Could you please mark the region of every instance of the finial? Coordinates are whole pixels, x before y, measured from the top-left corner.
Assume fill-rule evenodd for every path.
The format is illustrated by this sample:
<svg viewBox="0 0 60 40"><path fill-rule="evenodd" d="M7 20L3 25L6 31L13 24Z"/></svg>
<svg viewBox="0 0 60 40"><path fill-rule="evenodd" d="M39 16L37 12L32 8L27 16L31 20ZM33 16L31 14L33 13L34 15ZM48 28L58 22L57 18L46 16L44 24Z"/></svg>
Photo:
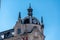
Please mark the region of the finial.
<svg viewBox="0 0 60 40"><path fill-rule="evenodd" d="M18 20L20 17L21 19L21 13L19 12Z"/></svg>
<svg viewBox="0 0 60 40"><path fill-rule="evenodd" d="M32 16L33 14L32 13L33 9L31 7L31 3L29 3L28 14L28 16Z"/></svg>
<svg viewBox="0 0 60 40"><path fill-rule="evenodd" d="M43 23L43 16L41 16L41 23Z"/></svg>
<svg viewBox="0 0 60 40"><path fill-rule="evenodd" d="M43 20L43 16L41 16L41 25L42 27L40 28L44 28Z"/></svg>
<svg viewBox="0 0 60 40"><path fill-rule="evenodd" d="M29 3L29 8L31 8L31 3Z"/></svg>

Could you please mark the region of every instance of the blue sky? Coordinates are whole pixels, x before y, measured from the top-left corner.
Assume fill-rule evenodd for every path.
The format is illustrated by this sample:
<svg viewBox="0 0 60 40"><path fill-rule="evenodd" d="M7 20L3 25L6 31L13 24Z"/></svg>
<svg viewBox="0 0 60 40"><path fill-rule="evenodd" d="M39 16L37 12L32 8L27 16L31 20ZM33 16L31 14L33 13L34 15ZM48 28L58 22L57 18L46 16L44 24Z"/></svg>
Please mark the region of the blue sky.
<svg viewBox="0 0 60 40"><path fill-rule="evenodd" d="M0 32L11 29L13 28L18 18L18 14L20 10L22 18L26 17L27 15L27 9L29 6L29 4L30 2L33 9L33 16L34 16L38 19L39 19L40 22L41 20L40 21L42 15L44 19L44 35L46 36L45 39L46 40L60 40L60 1L58 0L2 0L1 2L0 15Z"/></svg>

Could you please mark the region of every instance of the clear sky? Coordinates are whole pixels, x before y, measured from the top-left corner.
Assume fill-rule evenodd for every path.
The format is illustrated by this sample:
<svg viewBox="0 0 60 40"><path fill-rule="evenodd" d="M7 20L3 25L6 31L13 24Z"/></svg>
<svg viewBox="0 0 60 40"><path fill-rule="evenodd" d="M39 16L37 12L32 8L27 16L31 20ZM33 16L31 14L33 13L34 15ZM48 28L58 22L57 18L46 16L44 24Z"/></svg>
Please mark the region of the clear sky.
<svg viewBox="0 0 60 40"><path fill-rule="evenodd" d="M23 19L26 15L27 17L27 9L29 6L29 4L30 2L33 9L33 15L34 13L33 17L34 16L38 19L39 19L40 22L41 20L40 21L42 15L44 19L44 35L46 36L45 39L46 40L60 40L60 1L58 0L1 0L1 4L0 13L0 32L11 29L13 28L18 18L18 14L20 10L21 14L21 15Z"/></svg>

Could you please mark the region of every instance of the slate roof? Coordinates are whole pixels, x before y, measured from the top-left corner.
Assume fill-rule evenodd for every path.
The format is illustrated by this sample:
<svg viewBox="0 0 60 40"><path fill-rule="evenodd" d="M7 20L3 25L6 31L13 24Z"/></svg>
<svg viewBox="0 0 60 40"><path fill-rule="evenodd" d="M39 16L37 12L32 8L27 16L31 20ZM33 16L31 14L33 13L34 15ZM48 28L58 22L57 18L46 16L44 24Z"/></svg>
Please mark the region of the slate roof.
<svg viewBox="0 0 60 40"><path fill-rule="evenodd" d="M8 38L13 37L12 32L14 32L14 29L9 29L11 30L5 30L7 31L0 32L0 36L0 40ZM4 38L1 37L3 34L4 36Z"/></svg>

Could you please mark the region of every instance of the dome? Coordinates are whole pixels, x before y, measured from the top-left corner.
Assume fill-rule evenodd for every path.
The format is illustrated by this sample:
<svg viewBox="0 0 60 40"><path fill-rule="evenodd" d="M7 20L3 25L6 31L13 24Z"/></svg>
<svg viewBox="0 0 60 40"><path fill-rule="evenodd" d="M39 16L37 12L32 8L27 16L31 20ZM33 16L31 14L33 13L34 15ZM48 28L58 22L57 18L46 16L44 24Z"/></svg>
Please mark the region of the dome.
<svg viewBox="0 0 60 40"><path fill-rule="evenodd" d="M23 23L26 24L31 24L29 23L34 24L39 24L40 26L40 23L38 19L37 18L28 16L29 17L25 17L23 20Z"/></svg>

